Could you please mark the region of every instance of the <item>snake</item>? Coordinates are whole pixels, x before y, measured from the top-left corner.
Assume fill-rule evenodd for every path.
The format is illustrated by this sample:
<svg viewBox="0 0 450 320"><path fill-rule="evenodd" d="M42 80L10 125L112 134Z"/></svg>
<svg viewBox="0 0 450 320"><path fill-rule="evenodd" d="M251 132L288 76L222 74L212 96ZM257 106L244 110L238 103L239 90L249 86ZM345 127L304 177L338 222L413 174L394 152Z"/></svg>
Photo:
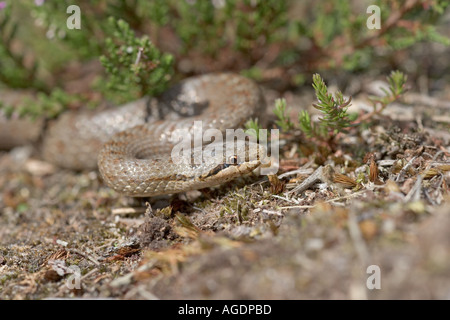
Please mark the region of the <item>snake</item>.
<svg viewBox="0 0 450 320"><path fill-rule="evenodd" d="M226 130L240 128L251 118L263 119L265 101L260 88L253 80L234 73L214 73L190 77L183 80L167 90L158 98L145 97L119 107L101 111L67 112L47 125L41 139L41 151L43 159L60 167L75 170L98 169L103 180L109 187L122 194L133 197L147 197L184 192L219 185L255 170L262 164L265 153L264 146L252 141L241 143L232 143L220 141L207 141L190 149L190 153L180 161L175 161L172 153L182 137L194 136L200 122L202 134L211 128L225 134ZM195 162L193 154L200 151L212 157L204 156L201 162Z"/></svg>

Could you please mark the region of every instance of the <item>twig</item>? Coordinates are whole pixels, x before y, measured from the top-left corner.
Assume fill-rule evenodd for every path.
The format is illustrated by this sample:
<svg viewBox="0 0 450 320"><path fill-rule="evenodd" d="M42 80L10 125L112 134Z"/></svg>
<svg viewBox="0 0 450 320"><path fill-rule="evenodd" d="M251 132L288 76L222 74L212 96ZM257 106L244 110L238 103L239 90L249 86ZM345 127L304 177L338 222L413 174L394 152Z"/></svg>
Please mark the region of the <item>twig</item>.
<svg viewBox="0 0 450 320"><path fill-rule="evenodd" d="M89 277L91 275L98 271L98 270L95 266L94 268L80 278L80 281L82 281Z"/></svg>
<svg viewBox="0 0 450 320"><path fill-rule="evenodd" d="M423 179L422 175L418 175L416 182L409 192L405 197L403 201L405 203L406 203L412 200L415 201L419 200L420 199L420 195L421 187Z"/></svg>
<svg viewBox="0 0 450 320"><path fill-rule="evenodd" d="M137 214L141 214L146 212L146 208L142 208L124 207L125 208L120 208L112 209L112 214L115 215L120 215Z"/></svg>
<svg viewBox="0 0 450 320"><path fill-rule="evenodd" d="M379 161L378 162L378 166L384 167L385 166L391 166L398 160L381 160Z"/></svg>
<svg viewBox="0 0 450 320"><path fill-rule="evenodd" d="M437 161L436 160L438 157L439 156L442 154L445 154L445 152L441 150L439 151L434 155L433 160L433 161Z"/></svg>
<svg viewBox="0 0 450 320"><path fill-rule="evenodd" d="M293 203L298 205L300 203L299 201L295 199L291 199L287 197L283 197L276 195L272 195L272 197L280 199L284 201Z"/></svg>
<svg viewBox="0 0 450 320"><path fill-rule="evenodd" d="M323 170L324 168L325 167L321 166L318 168L307 178L299 185L292 190L285 193L288 194L297 193L301 193L309 188L313 185L317 183L317 182L324 181L323 174Z"/></svg>
<svg viewBox="0 0 450 320"><path fill-rule="evenodd" d="M146 271L150 269L155 265L156 261L157 260L152 260L147 263L141 266L135 270L130 272L127 274L121 277L115 279L111 281L109 285L112 287L120 287L122 286L130 283L136 272L141 272Z"/></svg>
<svg viewBox="0 0 450 320"><path fill-rule="evenodd" d="M100 264L100 262L95 258L93 256L86 253L80 251L76 249L70 248L66 250L68 251L68 252L77 254L89 260L95 264L95 265L99 266Z"/></svg>
<svg viewBox="0 0 450 320"><path fill-rule="evenodd" d="M268 214L268 215L272 215L283 216L283 214L279 212L271 210L263 209L262 212Z"/></svg>
<svg viewBox="0 0 450 320"><path fill-rule="evenodd" d="M145 49L141 47L138 49L138 53L134 64L137 66L139 64L143 50Z"/></svg>
<svg viewBox="0 0 450 320"><path fill-rule="evenodd" d="M297 169L292 171L286 172L278 176L278 179L281 179L288 176L299 174L310 174L314 171L313 170L312 168L306 169L302 167L302 168Z"/></svg>
<svg viewBox="0 0 450 320"><path fill-rule="evenodd" d="M316 205L297 205L293 206L289 206L283 207L279 207L279 209L289 209L293 208L308 209L316 207Z"/></svg>
<svg viewBox="0 0 450 320"><path fill-rule="evenodd" d="M413 161L418 157L414 156L401 170L397 176L395 180L397 183L400 179L401 177L402 179L406 171L411 165Z"/></svg>

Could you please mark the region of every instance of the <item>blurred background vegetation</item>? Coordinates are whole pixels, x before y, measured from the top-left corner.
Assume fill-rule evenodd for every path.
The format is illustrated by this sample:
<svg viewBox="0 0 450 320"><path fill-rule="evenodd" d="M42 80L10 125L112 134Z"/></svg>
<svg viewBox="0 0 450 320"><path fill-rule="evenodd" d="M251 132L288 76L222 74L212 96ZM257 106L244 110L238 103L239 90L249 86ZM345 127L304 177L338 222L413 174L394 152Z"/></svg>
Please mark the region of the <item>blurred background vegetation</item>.
<svg viewBox="0 0 450 320"><path fill-rule="evenodd" d="M431 43L437 43L442 53L450 43L448 28L449 24L449 0L395 0L361 1L335 0L302 1L288 0L80 0L76 1L60 0L0 0L0 87L29 90L36 96L18 109L21 114L54 117L67 108L75 108L86 105L95 106L106 100L116 104L135 99L147 94L158 95L171 83L191 75L217 71L234 71L248 76L281 92L310 83L314 72L341 80L340 88L345 90L347 75L385 75L395 68L405 72L412 83L417 83L423 76L438 80L449 73L448 55L442 54L442 62L426 60ZM66 28L67 6L77 4L81 10L81 30ZM366 26L368 5L378 5L381 10L381 29L369 30ZM431 91L439 80L426 83ZM9 114L14 110L8 106L2 106Z"/></svg>

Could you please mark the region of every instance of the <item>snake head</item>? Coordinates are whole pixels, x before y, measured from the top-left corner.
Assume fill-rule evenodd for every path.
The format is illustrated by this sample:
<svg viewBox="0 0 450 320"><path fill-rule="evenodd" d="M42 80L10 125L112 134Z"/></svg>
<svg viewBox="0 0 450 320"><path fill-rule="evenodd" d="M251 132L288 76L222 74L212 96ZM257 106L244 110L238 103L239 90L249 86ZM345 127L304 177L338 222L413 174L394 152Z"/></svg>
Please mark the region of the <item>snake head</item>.
<svg viewBox="0 0 450 320"><path fill-rule="evenodd" d="M232 144L232 146L228 146L227 144L223 144L223 152L222 157L218 156L214 153L213 155L216 160L221 158L222 162L217 163L213 166L209 166L208 171L204 172L199 178L200 181L217 181L217 184L228 181L251 172L259 167L266 156L266 150L264 146L253 142L246 141L243 143ZM205 159L207 164L209 162Z"/></svg>

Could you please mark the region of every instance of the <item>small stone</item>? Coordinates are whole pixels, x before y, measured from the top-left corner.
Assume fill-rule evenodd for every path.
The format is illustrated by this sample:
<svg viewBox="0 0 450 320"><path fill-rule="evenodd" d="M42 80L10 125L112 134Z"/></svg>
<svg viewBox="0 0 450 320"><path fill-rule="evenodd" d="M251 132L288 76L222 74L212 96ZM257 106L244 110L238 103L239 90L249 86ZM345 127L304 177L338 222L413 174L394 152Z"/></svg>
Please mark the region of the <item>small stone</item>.
<svg viewBox="0 0 450 320"><path fill-rule="evenodd" d="M49 282L57 282L61 280L62 276L57 273L57 271L50 269L51 270L47 270L44 275L44 279Z"/></svg>
<svg viewBox="0 0 450 320"><path fill-rule="evenodd" d="M370 220L365 220L361 222L360 221L359 226L361 231L364 238L364 239L369 241L374 238L377 233L378 233L378 229L377 225L374 221Z"/></svg>

